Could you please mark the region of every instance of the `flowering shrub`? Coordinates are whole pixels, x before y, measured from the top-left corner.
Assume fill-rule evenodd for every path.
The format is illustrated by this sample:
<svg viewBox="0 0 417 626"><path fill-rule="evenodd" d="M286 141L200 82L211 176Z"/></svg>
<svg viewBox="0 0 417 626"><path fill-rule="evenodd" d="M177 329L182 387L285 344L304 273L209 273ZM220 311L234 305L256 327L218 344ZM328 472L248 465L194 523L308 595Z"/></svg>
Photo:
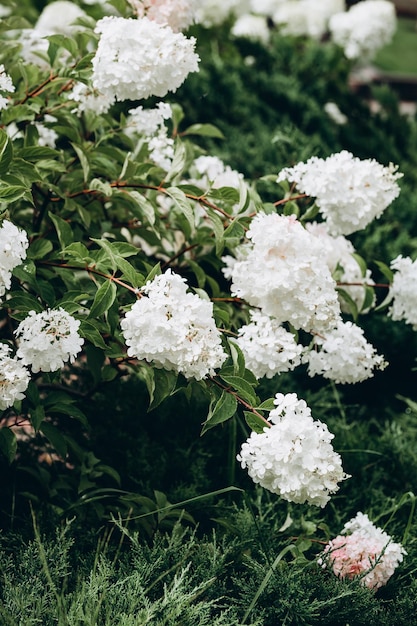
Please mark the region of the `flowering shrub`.
<svg viewBox="0 0 417 626"><path fill-rule="evenodd" d="M324 158L314 157L280 171L264 172L270 185L268 199L240 172L204 149L205 138L220 140L223 134L211 123L190 125L174 95L189 75L198 72L197 41L180 30L200 18L205 28L217 16L216 3L205 2L203 18L193 3L179 3L182 13L176 13L172 2L120 2L62 14L58 22L44 13L32 29L17 20L4 21L0 82L1 107L0 152L0 280L1 314L0 375L2 421L0 450L11 463L16 457L16 438L11 423L28 423L54 447L69 471L85 466L79 444L62 425L63 417L89 428L85 399L94 399L98 390L129 378L147 386L150 410L169 398L185 397L190 404L200 402L206 406L202 434L224 423L240 422L245 438L237 459L253 481L289 502L324 507L349 477L343 469L336 439L324 422L314 419L306 402L293 393L281 394L279 375L299 369L339 384L361 383L387 364L365 337L360 315L388 306L392 319L404 319L413 324L413 281L407 278L412 259L395 260L377 265L389 281L379 285L347 236L370 225L400 194L398 167L356 157L344 149ZM220 3L227 17L243 12L239 3ZM234 37L260 35L265 42L265 30L240 30L236 25ZM391 302L384 302L377 289L389 290ZM261 379L269 379L268 399ZM96 460L89 458L94 471L99 472ZM169 94L170 102L156 101Z"/></svg>

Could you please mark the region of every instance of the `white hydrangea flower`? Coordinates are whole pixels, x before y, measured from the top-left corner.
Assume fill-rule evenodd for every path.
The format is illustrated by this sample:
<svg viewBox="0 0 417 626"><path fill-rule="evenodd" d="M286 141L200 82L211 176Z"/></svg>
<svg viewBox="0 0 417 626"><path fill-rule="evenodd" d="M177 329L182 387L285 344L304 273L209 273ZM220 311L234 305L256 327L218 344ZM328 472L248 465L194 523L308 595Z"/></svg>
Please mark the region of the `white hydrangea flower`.
<svg viewBox="0 0 417 626"><path fill-rule="evenodd" d="M375 590L386 584L407 553L401 544L393 541L391 536L371 522L366 514L360 512L345 525L342 534L329 541L317 562L324 568L330 566L337 577L352 579L359 576L362 585Z"/></svg>
<svg viewBox="0 0 417 626"><path fill-rule="evenodd" d="M239 17L233 26L231 32L236 37L242 37L261 42L266 45L270 38L270 32L265 16L246 14Z"/></svg>
<svg viewBox="0 0 417 626"><path fill-rule="evenodd" d="M354 384L365 380L373 376L375 369L384 369L387 364L382 356L378 355L375 348L365 339L363 329L349 321L345 322L340 321L335 329L326 333L325 337L315 336L313 349L305 355L305 360L308 364L308 372L310 376L321 375L325 378L341 384Z"/></svg>
<svg viewBox="0 0 417 626"><path fill-rule="evenodd" d="M170 170L174 156L174 139L168 137L166 130L161 132L149 139L148 146L150 159L158 166L166 171Z"/></svg>
<svg viewBox="0 0 417 626"><path fill-rule="evenodd" d="M355 249L352 243L342 235L334 237L329 234L326 224L324 223L311 222L306 224L306 228L310 233L319 238L327 264L332 275L339 267L340 273L338 277L338 281L345 292L350 296L360 312L367 312L370 308L363 309L366 293L365 288L353 283L360 283L371 286L375 283L372 279L370 270L367 269L364 277L361 268L354 256ZM350 313L349 307L341 295L340 302L342 312Z"/></svg>
<svg viewBox="0 0 417 626"><path fill-rule="evenodd" d="M301 356L304 348L296 342L294 335L286 330L278 321L256 310L250 310L251 321L239 329L236 342L244 354L246 367L258 378L271 378L277 374L293 370L301 363Z"/></svg>
<svg viewBox="0 0 417 626"><path fill-rule="evenodd" d="M15 92L15 86L13 85L11 77L6 73L4 65L0 63L0 92L11 93ZM9 103L9 99L0 93L0 110L5 109Z"/></svg>
<svg viewBox="0 0 417 626"><path fill-rule="evenodd" d="M184 81L190 72L198 71L199 56L194 51L196 38L187 38L181 33L176 33L168 26L162 26L146 18L136 19L107 16L98 21L95 31L101 35L96 53L92 61L93 71L93 87L110 99L121 101L126 100L138 100L152 95L162 97L169 91L175 91Z"/></svg>
<svg viewBox="0 0 417 626"><path fill-rule="evenodd" d="M306 502L313 505L324 507L330 499L330 495L339 489L338 483L350 477L342 470L341 457L334 450L330 441L335 437L322 422L313 420L310 409L304 400L299 400L295 394L278 394L275 399L276 408L271 411L268 419L271 424L271 428L265 427L263 433L252 432L249 438L243 444L237 459L248 472L253 481L288 501L301 504Z"/></svg>
<svg viewBox="0 0 417 626"><path fill-rule="evenodd" d="M128 347L127 355L148 361L158 368L182 373L185 377L200 380L214 374L216 369L220 367L227 357L222 347L220 333L216 328L213 316L213 307L211 302L191 293L187 293L187 287L184 279L168 270L165 274L160 275L143 287L142 291L146 296L139 299L121 322L122 333Z"/></svg>
<svg viewBox="0 0 417 626"><path fill-rule="evenodd" d="M162 102L159 102L154 109L144 109L142 105L128 111L128 116L126 120L126 130L129 135L137 133L146 137L151 137L157 134L162 130L165 129L165 120L168 120L172 118L172 108L170 104Z"/></svg>
<svg viewBox="0 0 417 626"><path fill-rule="evenodd" d="M23 399L30 380L29 372L23 364L15 358L10 357L11 348L4 343L0 343L0 411L13 406L15 401Z"/></svg>
<svg viewBox="0 0 417 626"><path fill-rule="evenodd" d="M403 176L396 171L397 167L391 164L386 168L373 159L360 160L347 151L342 151L324 159L312 157L305 163L301 162L290 168L285 168L278 174L277 183L285 180L295 183L299 191L315 198L322 214L326 221L330 235L347 235L364 228L375 218L379 218L388 205L399 195L400 191L397 180Z"/></svg>
<svg viewBox="0 0 417 626"><path fill-rule="evenodd" d="M34 124L38 132L38 145L53 148L55 148L56 140L58 139L58 135L55 130L44 125L44 123L36 122ZM53 123L57 122L57 118L48 114L44 115L44 122L49 123Z"/></svg>
<svg viewBox="0 0 417 626"><path fill-rule="evenodd" d="M397 25L396 18L396 11L394 3L387 0L365 0L354 5L346 12L337 13L330 18L329 27L333 41L344 49L345 56L350 59L371 60L378 50L390 42L396 30Z"/></svg>
<svg viewBox="0 0 417 626"><path fill-rule="evenodd" d="M50 372L58 370L68 361L73 363L85 340L79 336L78 330L81 323L61 308L53 310L49 309L37 314L31 310L28 315L18 326L15 332L18 342L18 349L16 355L26 365L30 365L33 372Z"/></svg>
<svg viewBox="0 0 417 626"><path fill-rule="evenodd" d="M79 117L84 112L94 113L97 115L101 115L108 112L114 101L113 96L105 95L93 88L81 82L76 82L68 95L68 99L72 100L76 103L76 107L72 110L72 113L76 113Z"/></svg>
<svg viewBox="0 0 417 626"><path fill-rule="evenodd" d="M4 295L6 290L10 289L11 281L11 274L14 268L18 266L26 257L26 251L29 244L26 232L20 229L8 220L4 220L0 227L0 297Z"/></svg>
<svg viewBox="0 0 417 626"><path fill-rule="evenodd" d="M287 0L250 0L250 8L251 12L256 14L261 15L268 17L272 17L275 12L279 6L281 4Z"/></svg>
<svg viewBox="0 0 417 626"><path fill-rule="evenodd" d="M215 156L210 156L202 155L195 159L190 167L190 172L192 176L189 182L205 189L212 187L216 189L223 187L231 187L239 190L241 182L244 180L244 176L224 163L221 159Z"/></svg>
<svg viewBox="0 0 417 626"><path fill-rule="evenodd" d="M392 298L392 303L389 310L389 314L394 321L398 321L403 320L407 323L412 325L414 330L417 330L417 261L413 261L408 257L403 258L401 255L391 262L391 268L394 272L393 282L392 282L389 293Z"/></svg>
<svg viewBox="0 0 417 626"><path fill-rule="evenodd" d="M134 10L139 18L145 17L162 25L168 25L175 32L179 32L184 30L194 23L196 7L196 0L128 0Z"/></svg>
<svg viewBox="0 0 417 626"><path fill-rule="evenodd" d="M79 7L71 1L63 0L57 0L44 7L35 25L35 31L41 36L45 36L55 34L71 35L76 28L72 25L77 19L87 17L86 13Z"/></svg>
<svg viewBox="0 0 417 626"><path fill-rule="evenodd" d="M196 9L196 15L195 22L201 24L208 28L219 25L223 23L232 16L237 17L246 13L249 12L249 0L200 0Z"/></svg>
<svg viewBox="0 0 417 626"><path fill-rule="evenodd" d="M286 35L299 36L308 36L320 39L326 31L327 21L325 13L320 10L320 4L322 0L313 3L311 0L290 0L279 5L273 16L273 22L281 27L281 32Z"/></svg>
<svg viewBox="0 0 417 626"><path fill-rule="evenodd" d="M318 239L309 233L294 216L267 215L260 212L252 221L247 237L251 241L241 244L235 251L236 258L228 257L222 258L226 264L223 273L232 280L231 291L233 295L245 299L251 306L260 308L265 314L275 318L281 323L289 322L297 329L320 332L334 327L340 317L340 308L336 286L322 252L322 248Z"/></svg>

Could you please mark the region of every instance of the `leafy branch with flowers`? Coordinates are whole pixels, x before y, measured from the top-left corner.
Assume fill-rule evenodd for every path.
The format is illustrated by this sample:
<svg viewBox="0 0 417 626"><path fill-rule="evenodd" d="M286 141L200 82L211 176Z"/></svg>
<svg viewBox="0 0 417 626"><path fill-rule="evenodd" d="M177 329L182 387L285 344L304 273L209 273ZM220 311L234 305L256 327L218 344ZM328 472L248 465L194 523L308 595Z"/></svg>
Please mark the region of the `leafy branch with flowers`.
<svg viewBox="0 0 417 626"><path fill-rule="evenodd" d="M178 102L142 102L175 93L189 75L200 70L196 38L182 34L196 19L193 2L147 2L118 0L84 10L70 1L49 3L33 28L11 11L0 22L3 44L0 71L0 328L1 452L10 464L19 462L15 425L24 420L45 437L68 467L77 463L78 443L60 426L62 415L89 428L83 401L100 389L133 378L146 383L150 410L181 394L192 404L204 396L206 411L201 434L243 417L250 434L233 455L253 481L285 501L324 508L351 477L343 468L343 454L333 447L334 435L296 393L281 393L279 376L302 368L309 378L319 376L338 385L359 384L390 365L366 338L360 319L376 310L416 328L416 261L402 256L377 265L388 283L375 283L368 265L347 237L368 227L399 197L402 174L394 164L383 165L372 158L361 159L344 149L325 158L315 156L265 176L274 187L275 198L263 198L255 183L204 150L204 138L219 140L224 136L213 123L185 125L187 115ZM385 583L407 552L360 512L344 529L353 533L330 541L319 559L324 568L330 563L341 578L366 572L360 581L374 589ZM265 378L277 386L271 398L261 396ZM375 295L383 287L387 297Z"/></svg>

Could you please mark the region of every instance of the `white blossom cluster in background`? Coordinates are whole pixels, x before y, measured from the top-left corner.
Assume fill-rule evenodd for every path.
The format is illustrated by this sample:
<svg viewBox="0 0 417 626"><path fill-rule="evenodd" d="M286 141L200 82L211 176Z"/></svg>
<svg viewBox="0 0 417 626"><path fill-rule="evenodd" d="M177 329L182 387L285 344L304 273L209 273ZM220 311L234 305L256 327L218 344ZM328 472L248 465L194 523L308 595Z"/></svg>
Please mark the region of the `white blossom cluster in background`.
<svg viewBox="0 0 417 626"><path fill-rule="evenodd" d="M264 16L258 15L245 14L237 18L231 30L231 34L236 37L244 37L253 40L262 42L263 44L267 44L270 38L270 31L267 22L267 20Z"/></svg>
<svg viewBox="0 0 417 626"><path fill-rule="evenodd" d="M249 12L249 0L200 0L197 5L196 9L195 18L196 23L201 24L208 28L222 24L231 17L239 17L239 16Z"/></svg>
<svg viewBox="0 0 417 626"><path fill-rule="evenodd" d="M335 325L340 318L340 307L335 282L331 276L326 260L323 256L321 245L317 238L309 233L294 216L258 213L254 218L246 235L249 241L240 245L235 251L236 259L229 256L223 258L226 266L223 271L226 277L231 279L231 291L232 295L242 298L254 307L259 307L265 314L277 319L279 323L289 322L297 329L301 328L307 331L324 332Z"/></svg>
<svg viewBox="0 0 417 626"><path fill-rule="evenodd" d="M26 251L29 244L26 232L16 226L8 220L4 220L0 227L0 297L4 295L6 290L10 289L12 272L14 268L21 264L26 257Z"/></svg>
<svg viewBox="0 0 417 626"><path fill-rule="evenodd" d="M135 12L138 18L145 17L162 25L167 25L175 32L180 32L187 29L195 20L197 0L127 0Z"/></svg>
<svg viewBox="0 0 417 626"><path fill-rule="evenodd" d="M397 25L395 4L388 0L365 0L352 6L349 11L335 14L330 18L329 28L333 41L342 47L347 58L368 61L373 58L378 50L390 42L396 30Z"/></svg>
<svg viewBox="0 0 417 626"><path fill-rule="evenodd" d="M271 17L274 23L279 26L283 34L297 36L307 36L319 39L327 32L329 20L334 13L344 10L345 4L343 0L291 0L289 1L280 2Z"/></svg>
<svg viewBox="0 0 417 626"><path fill-rule="evenodd" d="M0 343L0 410L3 410L13 405L15 401L23 399L30 380L30 375L26 367L17 359L10 356L11 348L4 343Z"/></svg>
<svg viewBox="0 0 417 626"><path fill-rule="evenodd" d="M5 68L2 63L0 66L0 110L4 109L8 106L9 102L9 98L5 94L9 94L14 92L15 90L11 77L6 73Z"/></svg>
<svg viewBox="0 0 417 626"><path fill-rule="evenodd" d="M266 426L263 433L252 432L249 438L244 442L237 458L243 468L247 470L253 481L286 500L296 503L307 503L322 507L326 505L331 495L339 489L338 483L348 478L342 468L340 455L335 452L331 444L333 436L322 422L313 420L310 409L304 400L299 400L295 394L283 394L277 393L275 399L275 408L270 412L268 420L271 424L270 429Z"/></svg>
<svg viewBox="0 0 417 626"><path fill-rule="evenodd" d="M142 292L147 295L141 297L126 314L121 323L122 332L127 346L129 356L150 362L157 367L182 373L185 377L200 380L214 374L215 369L220 368L226 358L221 342L220 334L215 325L213 314L213 306L211 302L187 291L186 281L181 277L169 270L164 274L160 275L143 287Z"/></svg>
<svg viewBox="0 0 417 626"><path fill-rule="evenodd" d="M325 568L330 566L337 577L351 579L359 576L360 583L370 589L375 590L386 584L407 553L401 544L394 542L387 533L372 523L367 515L360 512L345 524L342 533L328 543L318 561L318 564Z"/></svg>
<svg viewBox="0 0 417 626"><path fill-rule="evenodd" d="M329 233L333 235L348 235L366 227L374 218L379 218L390 203L399 195L400 191L397 180L403 176L396 171L397 167L391 164L385 167L373 159L362 160L344 150L325 159L313 156L306 162L301 162L290 168L284 168L278 175L277 182L288 181L294 183L300 192L314 198L327 225Z"/></svg>
<svg viewBox="0 0 417 626"><path fill-rule="evenodd" d="M210 188L231 187L238 190L244 179L243 175L224 163L221 159L215 156L209 156L203 155L196 158L190 166L190 170L191 178L187 181L206 190Z"/></svg>
<svg viewBox="0 0 417 626"><path fill-rule="evenodd" d="M304 348L296 342L294 334L288 331L276 320L256 310L250 310L250 322L239 329L236 342L244 354L246 367L258 378L271 378L277 374L293 370L301 363L301 358Z"/></svg>
<svg viewBox="0 0 417 626"><path fill-rule="evenodd" d="M18 326L15 332L18 344L16 355L25 365L30 365L33 372L52 372L62 368L66 362L73 362L80 351L84 341L78 333L80 322L60 307L56 309L49 309L39 313L31 310L28 315Z"/></svg>
<svg viewBox="0 0 417 626"><path fill-rule="evenodd" d="M137 19L106 16L97 22L95 30L100 36L98 47L92 62L93 71L92 84L100 93L115 101L139 100L152 96L164 97L169 91L175 91L184 81L190 72L198 71L199 56L194 51L196 42L194 38L187 38L181 33L176 33L168 26L162 26L146 17Z"/></svg>
<svg viewBox="0 0 417 626"><path fill-rule="evenodd" d="M391 269L395 271L389 293L393 300L389 310L389 314L393 320L398 321L403 320L407 323L412 325L414 330L417 330L417 262L412 260L408 257L403 257L400 255L391 262Z"/></svg>
<svg viewBox="0 0 417 626"><path fill-rule="evenodd" d="M305 356L305 360L308 364L308 374L312 377L316 375L320 375L337 383L344 384L352 384L363 381L373 376L374 369L384 369L387 364L382 356L378 355L375 348L365 339L363 329L349 321L345 322L340 321L336 328L326 333L325 337L317 335L314 338L313 347Z"/></svg>

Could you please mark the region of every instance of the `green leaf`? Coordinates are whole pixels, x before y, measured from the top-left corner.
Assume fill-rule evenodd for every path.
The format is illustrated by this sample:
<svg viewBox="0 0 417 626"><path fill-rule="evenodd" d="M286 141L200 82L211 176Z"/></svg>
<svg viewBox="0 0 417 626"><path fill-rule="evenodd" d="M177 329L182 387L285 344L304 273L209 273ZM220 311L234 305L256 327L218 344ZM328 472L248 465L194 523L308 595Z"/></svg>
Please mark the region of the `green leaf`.
<svg viewBox="0 0 417 626"><path fill-rule="evenodd" d="M123 274L123 278L129 282L133 287L137 288L141 287L144 283L144 276L133 267L129 262L124 259L118 259L118 266L120 270Z"/></svg>
<svg viewBox="0 0 417 626"><path fill-rule="evenodd" d="M162 273L160 263L158 262L152 269L146 277L145 280L145 284L152 281L154 278Z"/></svg>
<svg viewBox="0 0 417 626"><path fill-rule="evenodd" d="M30 162L36 162L42 160L49 160L54 161L58 159L60 155L58 151L52 148L47 147L33 146L28 146L30 147L25 147L18 151L18 155L20 158Z"/></svg>
<svg viewBox="0 0 417 626"><path fill-rule="evenodd" d="M69 52L74 58L78 56L78 47L75 41L69 37L65 35L59 34L53 34L45 37L49 42L48 54L50 57L52 64L56 54L53 48L63 48Z"/></svg>
<svg viewBox="0 0 417 626"><path fill-rule="evenodd" d="M158 369L153 368L144 364L140 371L140 374L146 384L150 398L149 412L158 406L168 397L172 394L175 389L178 375L175 372Z"/></svg>
<svg viewBox="0 0 417 626"><path fill-rule="evenodd" d="M181 215L185 217L184 225L187 231L185 234L188 238L195 227L195 222L194 211L192 206L190 202L185 195L183 191L175 187L171 187L166 189L167 195L173 199L174 203L174 212Z"/></svg>
<svg viewBox="0 0 417 626"><path fill-rule="evenodd" d="M174 155L171 166L169 171L165 177L165 181L169 182L176 178L180 174L182 173L185 167L186 159L186 150L184 144L177 139Z"/></svg>
<svg viewBox="0 0 417 626"><path fill-rule="evenodd" d="M256 406L257 402L257 398L252 386L243 378L239 376L233 375L225 375L219 374L224 382L235 390L240 397L247 402L252 406Z"/></svg>
<svg viewBox="0 0 417 626"><path fill-rule="evenodd" d="M224 225L222 221L219 216L215 212L215 211L209 208L207 212L211 222L215 239L216 247L216 255L220 256L223 251L224 247Z"/></svg>
<svg viewBox="0 0 417 626"><path fill-rule="evenodd" d="M343 299L347 304L349 307L350 312L352 316L356 323L358 316L358 308L355 301L352 298L348 292L340 287L336 287L338 288L336 289L338 293Z"/></svg>
<svg viewBox="0 0 417 626"><path fill-rule="evenodd" d="M37 431L38 431L41 424L45 418L45 411L43 406L41 405L37 405L34 409L34 410L30 412L30 417L31 423L36 432Z"/></svg>
<svg viewBox="0 0 417 626"><path fill-rule="evenodd" d="M81 165L83 173L84 178L83 180L86 184L89 177L90 167L87 156L83 149L79 146L74 143L71 143L72 146L77 155Z"/></svg>
<svg viewBox="0 0 417 626"><path fill-rule="evenodd" d="M366 286L364 287L365 291L365 296L361 309L361 311L367 311L373 304L375 300L375 296L374 289L370 286Z"/></svg>
<svg viewBox="0 0 417 626"><path fill-rule="evenodd" d="M135 216L141 219L145 218L152 227L155 223L155 208L148 198L142 194L137 191L133 190L129 192L129 195L135 203L140 209L138 213L134 212Z"/></svg>
<svg viewBox="0 0 417 626"><path fill-rule="evenodd" d="M209 413L202 429L202 435L210 429L217 425L226 421L232 417L236 413L238 404L236 398L230 393L225 390L223 390L219 398L213 398L209 409Z"/></svg>
<svg viewBox="0 0 417 626"><path fill-rule="evenodd" d="M16 437L14 433L10 428L6 427L2 427L0 430L0 450L7 460L10 465L15 457L17 449L17 441Z"/></svg>
<svg viewBox="0 0 417 626"><path fill-rule="evenodd" d="M88 318L96 318L100 316L108 310L112 305L115 300L117 293L117 289L115 283L110 280L106 280L99 288L96 293Z"/></svg>
<svg viewBox="0 0 417 626"><path fill-rule="evenodd" d="M88 428L89 426L87 418L83 412L76 406L69 403L59 402L48 406L48 414L62 414L67 415L75 419L81 423L84 427Z"/></svg>
<svg viewBox="0 0 417 626"><path fill-rule="evenodd" d="M7 134L3 129L0 129L0 177L7 173L8 169L13 158L13 150L12 143Z"/></svg>
<svg viewBox="0 0 417 626"><path fill-rule="evenodd" d="M46 256L52 251L53 247L52 242L46 239L40 239L40 238L32 241L28 249L27 254L27 258L34 260L38 259L42 259Z"/></svg>
<svg viewBox="0 0 417 626"><path fill-rule="evenodd" d="M60 217L49 212L49 216L53 223L57 232L58 237L62 250L71 243L73 242L73 234L71 226L64 220Z"/></svg>
<svg viewBox="0 0 417 626"><path fill-rule="evenodd" d="M28 293L22 292L12 292L9 298L4 302L4 306L11 310L23 312L28 312L32 310L40 314L43 310L43 306L35 297Z"/></svg>
<svg viewBox="0 0 417 626"><path fill-rule="evenodd" d="M189 135L195 135L204 136L223 139L225 138L222 132L215 126L211 124L201 124L197 123L190 126L181 133L182 136Z"/></svg>
<svg viewBox="0 0 417 626"><path fill-rule="evenodd" d="M30 190L26 187L15 185L10 185L0 184L0 200L10 203L17 200L26 194Z"/></svg>
<svg viewBox="0 0 417 626"><path fill-rule="evenodd" d="M393 282L394 274L392 270L384 263L379 261L375 261L375 263L381 272L387 279L390 284Z"/></svg>
<svg viewBox="0 0 417 626"><path fill-rule="evenodd" d="M82 320L79 329L80 336L82 337L98 348L105 350L108 348L102 337L97 327L90 321Z"/></svg>
<svg viewBox="0 0 417 626"><path fill-rule="evenodd" d="M267 427L266 423L262 420L260 416L252 412L244 411L245 420L247 424L251 430L257 433L263 433L265 427Z"/></svg>
<svg viewBox="0 0 417 626"><path fill-rule="evenodd" d="M52 423L45 421L41 425L40 430L46 437L52 445L61 458L62 457L64 460L67 454L67 442L65 438L58 429Z"/></svg>
<svg viewBox="0 0 417 626"><path fill-rule="evenodd" d="M233 362L234 374L243 378L245 374L245 361L243 353L237 343L236 343L232 339L228 340L231 353L232 360Z"/></svg>

